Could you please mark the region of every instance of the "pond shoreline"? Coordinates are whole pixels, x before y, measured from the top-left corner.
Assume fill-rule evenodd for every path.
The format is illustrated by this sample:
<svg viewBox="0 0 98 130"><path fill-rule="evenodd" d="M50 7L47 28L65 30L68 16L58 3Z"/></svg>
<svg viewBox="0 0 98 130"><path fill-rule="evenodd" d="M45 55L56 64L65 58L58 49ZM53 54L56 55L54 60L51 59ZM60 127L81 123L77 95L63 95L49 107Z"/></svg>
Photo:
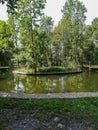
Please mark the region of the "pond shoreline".
<svg viewBox="0 0 98 130"><path fill-rule="evenodd" d="M19 94L21 93L16 93L4 92L0 92L0 97L3 98L9 98L24 99L57 99L55 98L64 99L72 99L79 98L94 97L98 97L98 92L80 92L74 93L76 92L70 93L55 93L41 94L29 94L23 93Z"/></svg>
<svg viewBox="0 0 98 130"><path fill-rule="evenodd" d="M81 70L79 71L75 71L61 72L41 72L31 73L25 72L13 71L13 73L17 74L26 75L39 76L40 75L44 76L45 75L59 75L72 74L76 74L84 72Z"/></svg>

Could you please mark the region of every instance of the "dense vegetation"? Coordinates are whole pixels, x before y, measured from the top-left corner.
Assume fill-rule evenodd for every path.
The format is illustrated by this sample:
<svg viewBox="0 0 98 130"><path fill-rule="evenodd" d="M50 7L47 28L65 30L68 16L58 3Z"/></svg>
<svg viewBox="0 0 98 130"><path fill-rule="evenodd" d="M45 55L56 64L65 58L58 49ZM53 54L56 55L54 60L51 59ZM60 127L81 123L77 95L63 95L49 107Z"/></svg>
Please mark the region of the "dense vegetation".
<svg viewBox="0 0 98 130"><path fill-rule="evenodd" d="M44 67L62 66L62 68L65 67L72 66L72 68L77 68L77 66L85 64L98 64L98 56L97 58L98 50L98 44L97 46L98 38L98 17L93 20L91 25L86 25L85 22L86 18L85 14L87 10L86 9L82 2L78 0L70 0L66 1L64 6L63 7L62 12L63 14L61 19L58 24L54 29L53 26L53 21L51 17L47 16L46 17L43 13L44 7L45 9L46 0L23 0L25 1L18 0L14 0L13 2L9 0L8 1L6 0L9 12L8 16L8 20L7 22L3 21L0 21L0 65L2 66L13 65L25 68L30 68L34 69L35 72L39 70L39 68ZM1 3L5 2L6 1L0 0Z"/></svg>

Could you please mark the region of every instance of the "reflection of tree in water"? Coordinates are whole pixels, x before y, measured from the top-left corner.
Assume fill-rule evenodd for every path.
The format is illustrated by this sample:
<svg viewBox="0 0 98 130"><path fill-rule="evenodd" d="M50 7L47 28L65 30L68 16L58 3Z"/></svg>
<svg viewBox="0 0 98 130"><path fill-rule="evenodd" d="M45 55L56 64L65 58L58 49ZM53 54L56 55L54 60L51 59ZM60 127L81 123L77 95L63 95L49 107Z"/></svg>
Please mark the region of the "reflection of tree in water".
<svg viewBox="0 0 98 130"><path fill-rule="evenodd" d="M65 76L64 79L64 80L66 83L65 91L70 92L75 92L79 91L82 86L82 76L80 75L67 75L69 76Z"/></svg>
<svg viewBox="0 0 98 130"><path fill-rule="evenodd" d="M65 83L64 82L63 77L57 77L59 76L52 78L48 78L48 86L47 84L48 88L48 92L53 93L65 92L64 91L64 87Z"/></svg>
<svg viewBox="0 0 98 130"><path fill-rule="evenodd" d="M3 77L0 81L0 91L10 92L14 91L14 76L11 71L7 71L9 72L2 72L3 75L0 75L2 77Z"/></svg>
<svg viewBox="0 0 98 130"><path fill-rule="evenodd" d="M84 83L85 87L84 85L86 91L89 92L87 91L91 92L95 92L98 91L98 73L96 72L91 72L93 71L89 72L86 72L84 76L84 81L83 79Z"/></svg>
<svg viewBox="0 0 98 130"><path fill-rule="evenodd" d="M19 77L17 76L15 76L14 80L16 84L15 85L15 91L18 92L24 92L24 87Z"/></svg>
<svg viewBox="0 0 98 130"><path fill-rule="evenodd" d="M96 88L98 91L97 85L98 87L98 83L97 81L98 77L98 73L93 72L95 73L90 72L92 73L84 72L86 73L83 73L75 75L56 76L25 76L19 75L19 79L21 82L21 83L24 87L24 92L27 93L52 93L69 92L81 92L96 91Z"/></svg>
<svg viewBox="0 0 98 130"><path fill-rule="evenodd" d="M73 75L65 76L64 82L65 80L66 82L66 86L64 91L67 92L89 92L98 91L98 87L97 89L98 84L97 80L98 78L98 74L92 72L88 73L90 72L85 72L77 75Z"/></svg>
<svg viewBox="0 0 98 130"><path fill-rule="evenodd" d="M29 93L43 93L45 90L45 86L43 81L41 77L35 76L19 76L19 77L21 80L22 85L24 86L24 92Z"/></svg>
<svg viewBox="0 0 98 130"><path fill-rule="evenodd" d="M21 80L21 83L24 87L24 92L29 93L49 93L53 92L51 93L56 92L62 92L62 91L64 87L64 86L61 81L62 81L61 78L57 77L45 76L19 76L19 80L20 79L18 84L19 84Z"/></svg>
<svg viewBox="0 0 98 130"><path fill-rule="evenodd" d="M0 69L0 79L3 79L8 78L7 75L8 72L6 70Z"/></svg>
<svg viewBox="0 0 98 130"><path fill-rule="evenodd" d="M76 75L72 75L54 76L30 76L18 75L11 73L13 72L8 72L4 74L6 75L4 76L8 77L1 80L0 81L0 91L13 92L31 93L55 93L72 92L83 92L98 91L98 80L97 82L98 77L98 73L96 72L91 72L89 73L87 72Z"/></svg>

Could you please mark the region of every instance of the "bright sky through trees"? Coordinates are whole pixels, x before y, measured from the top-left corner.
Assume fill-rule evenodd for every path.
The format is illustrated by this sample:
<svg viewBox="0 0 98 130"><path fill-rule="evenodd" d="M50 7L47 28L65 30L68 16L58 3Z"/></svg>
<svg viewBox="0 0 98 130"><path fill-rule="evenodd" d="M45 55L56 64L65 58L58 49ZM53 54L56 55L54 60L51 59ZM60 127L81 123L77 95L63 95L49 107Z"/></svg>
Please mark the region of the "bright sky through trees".
<svg viewBox="0 0 98 130"><path fill-rule="evenodd" d="M63 6L66 1L67 0L47 0L46 9L45 10L45 14L52 17L55 22L55 25L57 25L58 21L61 19L62 15L61 10ZM86 7L88 11L86 15L87 17L86 24L90 24L93 19L98 16L97 10L98 6L98 0L79 0L83 2ZM6 20L7 19L6 8L3 4L3 7L0 3L0 19L2 20Z"/></svg>

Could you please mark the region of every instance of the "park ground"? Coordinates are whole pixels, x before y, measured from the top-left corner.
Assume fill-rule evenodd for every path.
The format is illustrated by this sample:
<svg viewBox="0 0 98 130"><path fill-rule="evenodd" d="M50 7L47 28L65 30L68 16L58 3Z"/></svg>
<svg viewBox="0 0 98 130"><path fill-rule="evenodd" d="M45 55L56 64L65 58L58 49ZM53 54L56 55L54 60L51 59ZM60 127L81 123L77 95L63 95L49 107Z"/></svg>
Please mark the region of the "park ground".
<svg viewBox="0 0 98 130"><path fill-rule="evenodd" d="M98 98L96 97L94 98L90 98L70 99L18 99L4 98L0 98L0 130L28 130L26 129L33 130L66 130L98 130Z"/></svg>

